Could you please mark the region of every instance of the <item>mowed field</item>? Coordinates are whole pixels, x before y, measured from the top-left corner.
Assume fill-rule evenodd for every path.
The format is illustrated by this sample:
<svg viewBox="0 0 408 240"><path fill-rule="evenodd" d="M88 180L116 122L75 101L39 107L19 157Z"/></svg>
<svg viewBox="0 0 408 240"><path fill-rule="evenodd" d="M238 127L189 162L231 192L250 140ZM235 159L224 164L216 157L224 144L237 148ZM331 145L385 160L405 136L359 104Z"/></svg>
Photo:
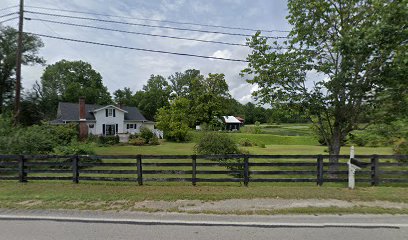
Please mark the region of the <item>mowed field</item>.
<svg viewBox="0 0 408 240"><path fill-rule="evenodd" d="M238 143L245 138L258 146L244 147L240 147L251 154L294 155L300 154L304 155L309 154L327 154L327 146L321 146L313 135L310 128L310 124L281 124L279 125L261 125L262 131L260 134L248 133L244 131L238 132L224 133L229 135ZM199 132L192 132L192 142L181 143L162 141L161 145L153 146L118 146L96 147L95 150L98 155L131 155L135 154L174 155L186 155L194 154L194 146L195 146L200 134ZM366 155L375 154L392 154L392 148L387 146L381 147L356 147L356 154L362 154ZM350 146L343 146L340 154L349 154ZM260 147L260 145L265 145L265 147ZM249 128L254 126L248 126Z"/></svg>

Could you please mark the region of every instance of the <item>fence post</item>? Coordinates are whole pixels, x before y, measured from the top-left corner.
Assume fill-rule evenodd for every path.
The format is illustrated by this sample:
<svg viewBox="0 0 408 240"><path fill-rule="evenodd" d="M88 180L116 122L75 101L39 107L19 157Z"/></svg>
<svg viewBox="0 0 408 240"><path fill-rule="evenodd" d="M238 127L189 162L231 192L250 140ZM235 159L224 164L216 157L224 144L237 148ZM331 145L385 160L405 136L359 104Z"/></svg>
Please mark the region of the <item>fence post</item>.
<svg viewBox="0 0 408 240"><path fill-rule="evenodd" d="M249 159L247 155L244 155L244 186L246 186L247 188L249 181Z"/></svg>
<svg viewBox="0 0 408 240"><path fill-rule="evenodd" d="M27 175L25 171L25 159L23 155L20 155L19 158L19 182L27 182Z"/></svg>
<svg viewBox="0 0 408 240"><path fill-rule="evenodd" d="M197 157L196 155L192 155L192 185L195 186L196 186L197 179L196 178L197 165L196 161Z"/></svg>
<svg viewBox="0 0 408 240"><path fill-rule="evenodd" d="M72 159L72 164L73 180L72 178L73 182L73 183L78 184L79 182L79 168L78 168L80 157L78 155L76 156Z"/></svg>
<svg viewBox="0 0 408 240"><path fill-rule="evenodd" d="M138 155L137 156L137 171L138 179L137 177L138 183L139 185L143 185L143 177L142 170L143 172L142 167L142 158L140 154Z"/></svg>
<svg viewBox="0 0 408 240"><path fill-rule="evenodd" d="M378 186L379 184L379 160L377 155L373 155L371 159L371 185L374 186Z"/></svg>
<svg viewBox="0 0 408 240"><path fill-rule="evenodd" d="M318 155L317 160L317 182L316 182L318 186L322 186L323 184L323 157L320 155Z"/></svg>

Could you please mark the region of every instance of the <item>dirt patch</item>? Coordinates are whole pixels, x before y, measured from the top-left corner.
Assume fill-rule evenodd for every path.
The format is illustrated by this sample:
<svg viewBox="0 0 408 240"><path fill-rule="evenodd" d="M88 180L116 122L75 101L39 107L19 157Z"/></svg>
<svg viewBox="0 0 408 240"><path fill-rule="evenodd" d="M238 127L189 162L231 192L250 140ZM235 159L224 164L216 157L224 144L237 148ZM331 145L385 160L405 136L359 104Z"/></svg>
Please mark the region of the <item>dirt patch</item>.
<svg viewBox="0 0 408 240"><path fill-rule="evenodd" d="M196 200L180 200L171 202L165 201L148 201L138 202L134 204L134 209L156 209L159 211L167 211L177 209L178 211L193 212L204 212L208 211L213 212L223 212L246 211L256 211L297 208L309 208L307 207L322 208L334 207L341 208L366 207L376 207L390 209L408 209L408 203L399 203L383 201L366 202L358 201L347 201L331 199L326 199L322 200L318 199L252 199L231 199L229 200L204 202Z"/></svg>
<svg viewBox="0 0 408 240"><path fill-rule="evenodd" d="M211 201L205 202L198 200L157 201L144 201L140 202L126 201L93 201L89 202L83 201L49 202L44 202L40 200L29 200L16 203L23 208L39 208L49 206L72 209L112 210L117 211L138 211L161 212L190 212L194 213L205 212L223 213L242 212L252 212L269 211L287 209L312 208L328 208L333 207L346 209L351 208L366 207L386 209L408 210L408 203L400 203L384 201L372 201L368 202L362 201L348 201L332 199L268 199L261 198L257 199L233 199L218 201Z"/></svg>
<svg viewBox="0 0 408 240"><path fill-rule="evenodd" d="M39 200L28 200L26 201L18 202L17 204L21 206L28 207L32 207L40 205L44 204L43 203L43 201Z"/></svg>

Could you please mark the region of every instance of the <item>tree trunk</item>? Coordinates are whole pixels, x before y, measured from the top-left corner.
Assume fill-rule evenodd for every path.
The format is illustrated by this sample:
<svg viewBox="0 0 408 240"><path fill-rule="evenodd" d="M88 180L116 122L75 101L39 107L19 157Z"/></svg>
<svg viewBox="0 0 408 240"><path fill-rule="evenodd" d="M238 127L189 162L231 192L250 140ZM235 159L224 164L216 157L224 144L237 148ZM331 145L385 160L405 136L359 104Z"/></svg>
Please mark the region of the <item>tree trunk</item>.
<svg viewBox="0 0 408 240"><path fill-rule="evenodd" d="M329 147L329 155L330 153L329 163L332 164L338 163L339 158L338 157L338 156L340 153L342 139L340 131L336 131L336 129L333 133L333 134L331 137L331 144L327 147ZM330 165L329 167L329 171L336 171L338 170L338 166ZM335 174L331 173L329 175L330 178L335 178L336 176Z"/></svg>

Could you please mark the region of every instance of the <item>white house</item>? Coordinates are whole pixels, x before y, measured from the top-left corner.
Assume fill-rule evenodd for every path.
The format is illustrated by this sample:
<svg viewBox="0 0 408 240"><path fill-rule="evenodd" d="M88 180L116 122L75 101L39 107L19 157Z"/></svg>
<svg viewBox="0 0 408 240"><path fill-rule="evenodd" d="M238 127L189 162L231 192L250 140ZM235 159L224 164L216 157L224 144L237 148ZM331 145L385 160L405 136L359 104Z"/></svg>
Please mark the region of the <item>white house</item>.
<svg viewBox="0 0 408 240"><path fill-rule="evenodd" d="M139 133L141 127L146 127L152 130L154 129L154 122L147 120L136 107L127 107L129 106L120 107L112 105L105 105L107 106L92 104L85 104L85 99L80 97L79 104L76 103L60 102L58 106L57 119L50 122L53 124L80 123L80 136L85 137L90 134L95 135L106 135L104 136L115 135L125 133Z"/></svg>

